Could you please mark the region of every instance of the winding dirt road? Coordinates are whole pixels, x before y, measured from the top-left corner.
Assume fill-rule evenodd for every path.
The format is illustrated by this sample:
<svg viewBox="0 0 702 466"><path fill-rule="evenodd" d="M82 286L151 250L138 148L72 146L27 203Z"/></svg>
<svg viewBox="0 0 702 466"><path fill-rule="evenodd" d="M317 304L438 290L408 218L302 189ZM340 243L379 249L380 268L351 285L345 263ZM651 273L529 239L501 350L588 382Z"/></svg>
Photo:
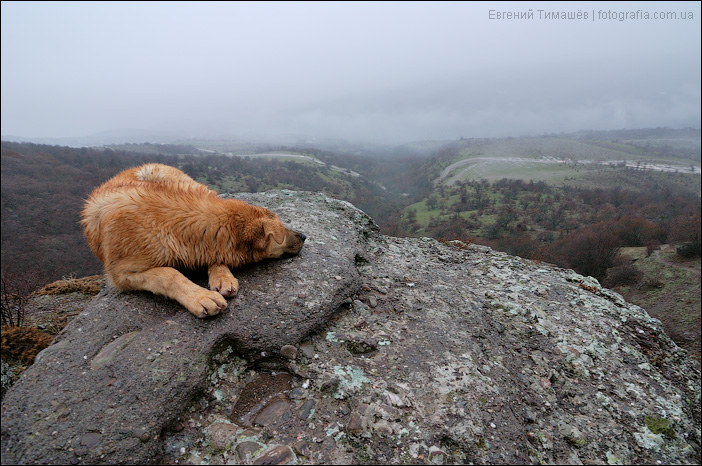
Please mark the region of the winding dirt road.
<svg viewBox="0 0 702 466"><path fill-rule="evenodd" d="M661 252L673 246L669 245L662 245L660 249L654 251L655 258L664 265L681 269L690 272L699 276L701 275L700 270L696 264L691 261L684 263L678 263L671 261L667 260L661 256Z"/></svg>

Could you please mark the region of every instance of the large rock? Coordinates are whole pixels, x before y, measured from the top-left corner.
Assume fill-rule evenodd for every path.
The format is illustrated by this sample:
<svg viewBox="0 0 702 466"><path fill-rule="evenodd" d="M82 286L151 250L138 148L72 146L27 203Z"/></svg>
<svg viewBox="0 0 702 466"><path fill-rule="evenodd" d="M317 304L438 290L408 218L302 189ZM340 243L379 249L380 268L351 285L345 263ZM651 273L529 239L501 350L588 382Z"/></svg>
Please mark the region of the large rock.
<svg viewBox="0 0 702 466"><path fill-rule="evenodd" d="M160 454L160 433L203 386L213 350L221 345L237 347L237 352L255 359L267 355L275 356L284 345L295 345L311 333L324 327L327 321L360 286L360 278L354 263L365 252L362 243L373 221L349 204L319 195L274 192L266 194L240 196L243 200L270 208L290 227L306 234L308 238L302 252L296 257L255 265L234 273L240 283L239 294L222 314L204 320L196 319L176 303L145 292L123 294L107 287L58 337L54 344L41 353L34 364L4 398L2 417L2 463L141 463L152 460Z"/></svg>
<svg viewBox="0 0 702 466"><path fill-rule="evenodd" d="M2 462L45 463L189 462L193 464L395 463L436 464L459 463L700 463L700 368L663 333L659 322L591 279L569 271L456 242L444 244L428 239L402 239L379 236L367 217L347 204L312 194L270 193L247 199L278 211L283 219L310 237L300 257L253 267L239 275L243 288L222 317L200 321L168 302L143 293L124 295L106 291L66 329L7 394L3 404Z"/></svg>

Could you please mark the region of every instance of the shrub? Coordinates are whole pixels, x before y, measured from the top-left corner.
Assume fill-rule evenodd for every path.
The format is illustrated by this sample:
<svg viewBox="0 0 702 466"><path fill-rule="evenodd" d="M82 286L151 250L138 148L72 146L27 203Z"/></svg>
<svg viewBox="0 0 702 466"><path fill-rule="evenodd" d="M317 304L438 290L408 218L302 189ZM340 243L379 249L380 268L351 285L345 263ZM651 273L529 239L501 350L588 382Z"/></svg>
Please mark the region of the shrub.
<svg viewBox="0 0 702 466"><path fill-rule="evenodd" d="M651 276L647 276L638 284L637 289L642 290L649 290L660 289L664 287L664 283L662 281L659 276L649 277Z"/></svg>
<svg viewBox="0 0 702 466"><path fill-rule="evenodd" d="M36 288L38 273L33 270L26 270L21 272L9 271L3 269L0 274L0 311L2 325L17 326L22 326L24 318L26 306L32 292Z"/></svg>
<svg viewBox="0 0 702 466"><path fill-rule="evenodd" d="M604 279L607 269L613 266L619 251L620 241L613 233L609 231L606 224L597 224L579 228L558 241L548 249L546 259L561 266L572 268L582 275L592 276L600 280Z"/></svg>
<svg viewBox="0 0 702 466"><path fill-rule="evenodd" d="M644 274L633 265L629 264L627 265L622 265L608 269L603 283L606 287L611 288L618 286L634 285L638 283Z"/></svg>
<svg viewBox="0 0 702 466"><path fill-rule="evenodd" d="M640 217L629 216L625 216L620 219L612 222L610 229L620 240L623 246L640 247L651 241L655 241L665 238L665 232L659 227L650 221Z"/></svg>
<svg viewBox="0 0 702 466"><path fill-rule="evenodd" d="M700 243L686 243L676 247L676 253L681 256L687 258L695 257L700 255Z"/></svg>
<svg viewBox="0 0 702 466"><path fill-rule="evenodd" d="M670 234L668 238L668 242L679 244L675 252L685 257L690 257L700 255L702 239L700 212L698 211L690 215L681 215L677 217L672 221Z"/></svg>
<svg viewBox="0 0 702 466"><path fill-rule="evenodd" d="M659 249L660 248L660 244L657 240L651 240L646 243L646 256L649 257L654 251Z"/></svg>

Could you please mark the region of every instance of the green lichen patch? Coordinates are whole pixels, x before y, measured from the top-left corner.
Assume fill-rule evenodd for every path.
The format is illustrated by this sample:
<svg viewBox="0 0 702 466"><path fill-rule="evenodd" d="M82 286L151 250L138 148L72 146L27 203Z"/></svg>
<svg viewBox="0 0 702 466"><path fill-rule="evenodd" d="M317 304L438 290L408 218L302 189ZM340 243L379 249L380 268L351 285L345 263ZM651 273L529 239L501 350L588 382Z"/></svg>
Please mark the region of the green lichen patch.
<svg viewBox="0 0 702 466"><path fill-rule="evenodd" d="M645 424L652 433L657 434L661 434L665 435L668 439L675 439L675 435L674 426L672 421L664 418L658 418L651 416L645 416Z"/></svg>

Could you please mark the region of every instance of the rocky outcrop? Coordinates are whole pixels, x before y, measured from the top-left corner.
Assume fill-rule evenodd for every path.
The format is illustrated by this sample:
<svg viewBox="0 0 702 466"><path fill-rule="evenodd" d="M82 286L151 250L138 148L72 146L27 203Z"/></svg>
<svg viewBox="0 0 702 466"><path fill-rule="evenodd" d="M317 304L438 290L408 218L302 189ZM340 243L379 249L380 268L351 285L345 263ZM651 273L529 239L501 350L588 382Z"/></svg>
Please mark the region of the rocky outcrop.
<svg viewBox="0 0 702 466"><path fill-rule="evenodd" d="M2 411L2 463L205 463L209 464L422 463L700 463L700 373L697 365L663 333L659 322L591 279L545 264L539 264L472 245L380 236L370 218L347 203L311 193L272 192L238 197L276 211L287 224L309 236L300 256L253 266L237 273L242 289L223 314L206 320L197 320L174 303L147 293L120 294L107 288L57 338L4 396Z"/></svg>

